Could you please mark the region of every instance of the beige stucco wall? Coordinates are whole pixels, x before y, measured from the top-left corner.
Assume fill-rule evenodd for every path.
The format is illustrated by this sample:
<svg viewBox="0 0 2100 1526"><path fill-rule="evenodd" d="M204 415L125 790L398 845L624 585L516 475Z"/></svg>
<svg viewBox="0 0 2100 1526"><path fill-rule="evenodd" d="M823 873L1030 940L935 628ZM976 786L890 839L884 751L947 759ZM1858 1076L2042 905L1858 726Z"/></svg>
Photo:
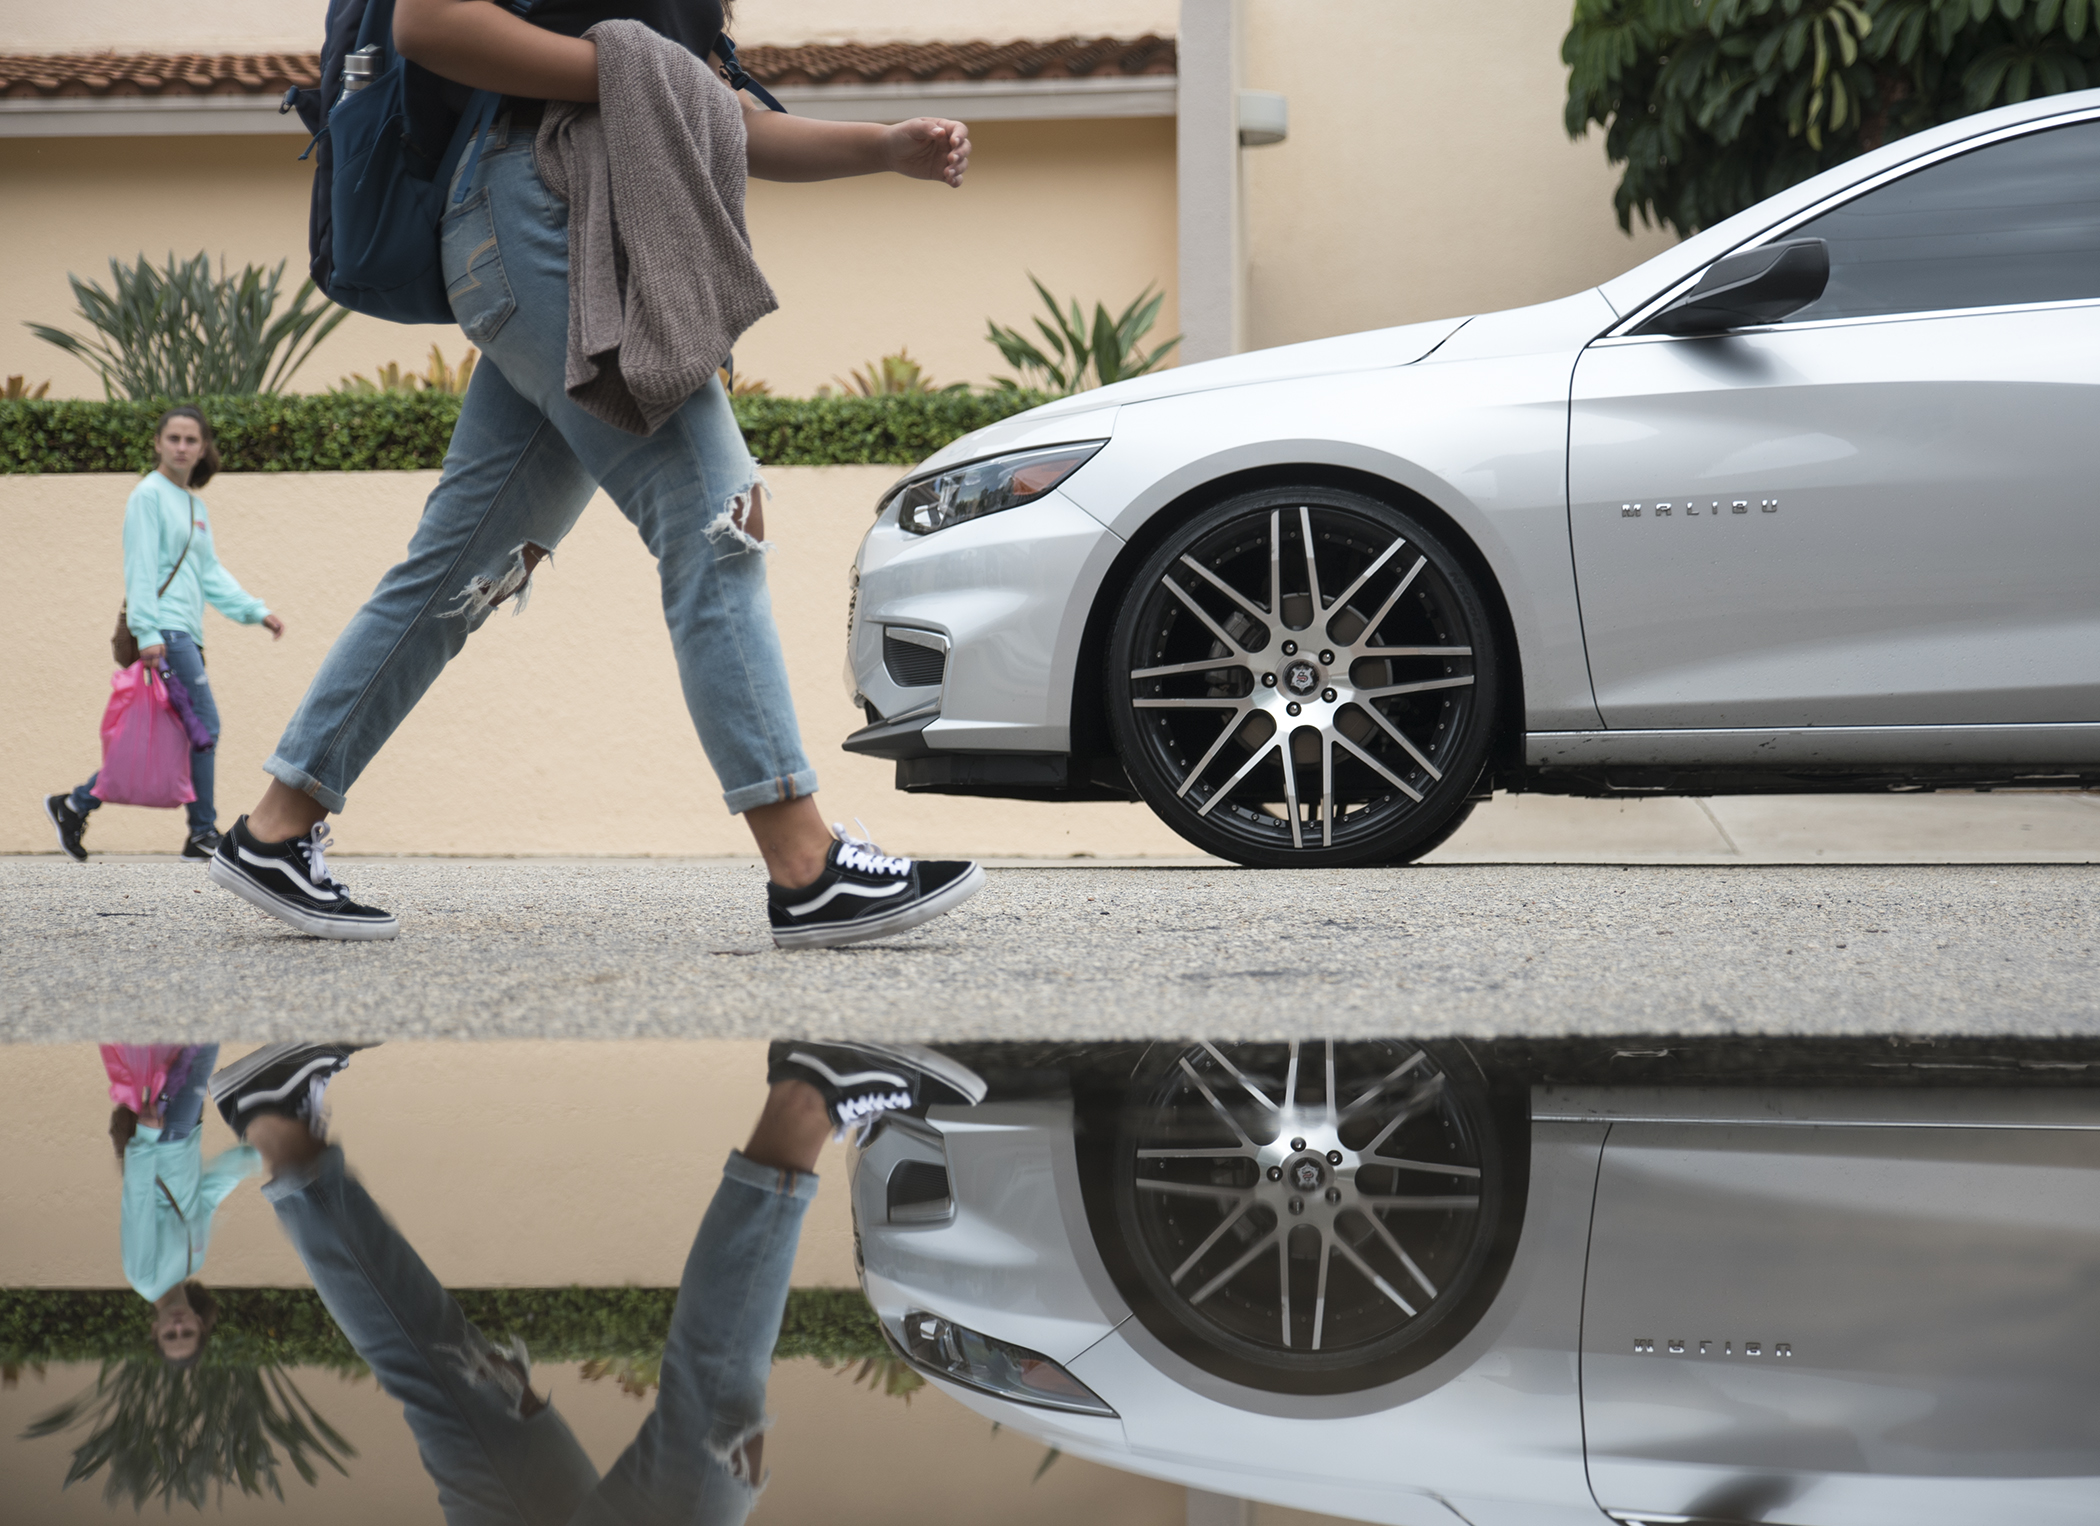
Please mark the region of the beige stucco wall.
<svg viewBox="0 0 2100 1526"><path fill-rule="evenodd" d="M961 190L886 175L812 185L752 184L747 208L756 251L783 304L737 346L738 371L767 381L776 392L802 396L882 354L906 347L940 382L985 381L1006 369L984 336L987 317L1019 324L1040 304L1026 281L1031 270L1058 292L1121 305L1151 281L1171 287L1174 270L1174 152L1171 120L996 122L975 127L972 172ZM66 277L72 271L109 287L108 258L223 253L234 267L288 260L286 298L304 272L311 166L297 161L304 137L236 136L180 138L0 138L0 243L9 277L0 287L0 373L53 381L53 396L101 396L95 373L22 327L29 320L82 332ZM294 379L293 391L327 391L345 374L395 361L420 366L434 342L455 360L466 344L455 328L402 326L353 315ZM1171 294L1159 332L1175 332Z"/></svg>
<svg viewBox="0 0 2100 1526"><path fill-rule="evenodd" d="M1558 51L1569 22L1569 0L1506 0L1461 6L1433 0L1245 0L1244 85L1288 95L1291 134L1280 144L1243 151L1250 347L1548 300L1606 280L1666 246L1663 234L1620 232L1610 203L1617 176L1595 135L1570 143L1560 120L1567 79Z"/></svg>
<svg viewBox="0 0 2100 1526"><path fill-rule="evenodd" d="M537 580L524 615L498 614L475 636L354 789L335 831L344 852L462 854L567 853L680 855L750 852L748 834L726 812L681 700L652 560L616 507L600 496ZM898 473L886 467L773 468L771 588L807 749L823 783L819 807L850 825L856 816L892 851L1109 855L1190 851L1140 805L1109 803L1077 807L904 795L893 790L893 765L840 752L838 742L864 722L842 686L846 573L879 493ZM288 622L283 641L206 614L207 651L224 721L218 768L222 825L250 806L267 780L259 769L329 645L405 545L436 473L224 475L205 492L223 562ZM82 780L98 763L97 723L109 689L108 634L121 593L121 514L132 479L116 476L0 476L0 538L18 567L37 568L35 616L15 623L12 657L0 672L0 853L53 849L39 797ZM179 814L111 805L95 813L88 842L97 851L172 851L180 842Z"/></svg>

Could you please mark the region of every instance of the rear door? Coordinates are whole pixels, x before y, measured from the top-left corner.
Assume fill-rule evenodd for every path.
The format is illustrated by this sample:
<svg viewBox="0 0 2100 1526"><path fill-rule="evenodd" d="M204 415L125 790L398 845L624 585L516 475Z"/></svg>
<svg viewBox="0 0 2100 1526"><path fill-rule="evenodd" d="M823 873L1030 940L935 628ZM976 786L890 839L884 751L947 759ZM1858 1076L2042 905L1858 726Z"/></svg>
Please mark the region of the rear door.
<svg viewBox="0 0 2100 1526"><path fill-rule="evenodd" d="M2001 1521L2030 1526L2087 1526L2100 1517L2100 1133L2090 1128L1951 1127L1784 1123L1632 1121L1614 1123L1603 1153L1585 1291L1581 1370L1588 1472L1597 1503L1620 1520L1793 1523L1797 1526L1914 1526Z"/></svg>

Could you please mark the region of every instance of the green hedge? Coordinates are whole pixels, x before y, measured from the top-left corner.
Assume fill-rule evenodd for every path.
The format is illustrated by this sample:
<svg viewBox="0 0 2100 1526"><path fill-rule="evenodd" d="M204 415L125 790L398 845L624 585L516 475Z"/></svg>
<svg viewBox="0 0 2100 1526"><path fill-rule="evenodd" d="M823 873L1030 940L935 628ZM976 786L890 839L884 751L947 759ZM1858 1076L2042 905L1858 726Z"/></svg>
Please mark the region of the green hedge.
<svg viewBox="0 0 2100 1526"><path fill-rule="evenodd" d="M675 1290L659 1288L571 1288L453 1290L465 1313L490 1337L521 1336L538 1362L658 1356L668 1331ZM0 1366L102 1361L152 1355L145 1302L130 1289L104 1290L0 1288ZM209 1353L213 1364L354 1367L362 1365L311 1289L213 1288L221 1313ZM814 1357L838 1364L887 1354L873 1311L857 1289L798 1288L791 1291L775 1358Z"/></svg>
<svg viewBox="0 0 2100 1526"><path fill-rule="evenodd" d="M225 471L306 472L435 469L440 465L459 409L460 397L446 393L261 395L198 400L215 428ZM1041 392L1001 391L807 399L749 396L734 404L752 454L767 465L913 464L963 434L1048 400ZM0 473L144 472L151 467L151 426L166 404L156 401L0 400Z"/></svg>

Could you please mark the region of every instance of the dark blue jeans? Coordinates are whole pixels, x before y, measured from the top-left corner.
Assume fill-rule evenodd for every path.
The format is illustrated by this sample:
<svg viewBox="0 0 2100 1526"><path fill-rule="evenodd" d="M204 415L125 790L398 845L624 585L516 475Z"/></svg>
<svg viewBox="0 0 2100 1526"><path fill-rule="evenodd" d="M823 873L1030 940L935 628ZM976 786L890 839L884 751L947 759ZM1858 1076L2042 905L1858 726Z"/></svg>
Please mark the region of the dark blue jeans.
<svg viewBox="0 0 2100 1526"><path fill-rule="evenodd" d="M220 719L199 646L186 631L161 631L166 650L165 664L186 690L197 715L216 742L220 732ZM191 751L190 762L195 799L186 807L190 832L217 830L214 796L215 749ZM84 814L97 809L103 802L91 793L100 771L70 793L71 808Z"/></svg>

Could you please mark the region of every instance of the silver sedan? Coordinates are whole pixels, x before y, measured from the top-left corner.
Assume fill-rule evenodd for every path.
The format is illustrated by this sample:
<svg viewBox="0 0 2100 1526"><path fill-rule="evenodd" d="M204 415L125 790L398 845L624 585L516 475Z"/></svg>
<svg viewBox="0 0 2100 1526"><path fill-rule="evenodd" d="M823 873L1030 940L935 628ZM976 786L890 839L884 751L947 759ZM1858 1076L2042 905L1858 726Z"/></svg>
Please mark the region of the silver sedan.
<svg viewBox="0 0 2100 1526"><path fill-rule="evenodd" d="M1903 139L1783 192L1599 287L1542 306L1340 337L1196 365L1062 399L955 442L885 497L856 562L848 678L869 722L845 746L896 761L900 789L1044 799L1141 798L1197 847L1251 865L1406 862L1438 844L1495 788L1600 795L1959 787L2100 781L2100 111L2098 90L1988 112Z"/></svg>

